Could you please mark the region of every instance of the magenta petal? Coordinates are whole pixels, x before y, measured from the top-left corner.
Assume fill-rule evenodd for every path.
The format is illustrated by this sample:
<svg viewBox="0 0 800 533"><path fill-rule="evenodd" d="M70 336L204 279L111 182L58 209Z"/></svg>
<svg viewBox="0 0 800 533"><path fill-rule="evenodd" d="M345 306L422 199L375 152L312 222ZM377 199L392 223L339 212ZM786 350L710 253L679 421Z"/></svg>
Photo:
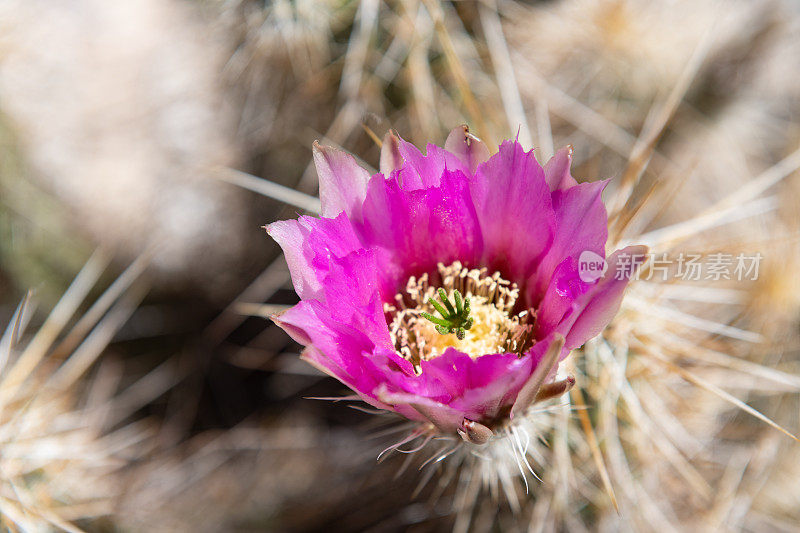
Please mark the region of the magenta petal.
<svg viewBox="0 0 800 533"><path fill-rule="evenodd" d="M281 314L272 317L273 321L285 330L297 342L306 346L312 345L322 353L329 362L346 372L352 377L366 376L369 369L363 364L366 359L363 354L372 352L374 345L364 334L348 325L336 322L330 315L328 309L319 301L313 300L301 302ZM382 375L384 372L376 372L375 375Z"/></svg>
<svg viewBox="0 0 800 533"><path fill-rule="evenodd" d="M575 268L575 273L569 272L570 277L576 274L578 261L583 252L588 251L601 257L605 256L605 243L608 235L606 210L602 200L602 193L608 181L588 182L567 189L554 191L552 195L553 207L557 229L552 246L529 282L528 294L530 301L537 303L551 283L551 279L556 268L567 258L571 258ZM563 285L564 280L555 282Z"/></svg>
<svg viewBox="0 0 800 533"><path fill-rule="evenodd" d="M372 358L375 360L381 360L385 362L385 365L390 372L387 372L388 380L393 383L404 384L411 382L414 383L418 382L413 366L410 362L399 355L392 346L390 349L378 347L373 354Z"/></svg>
<svg viewBox="0 0 800 533"><path fill-rule="evenodd" d="M308 231L299 220L286 220L275 222L266 226L266 231L279 245L282 249L291 274L295 290L300 297L312 297L319 290L321 283L303 254L303 248L306 235Z"/></svg>
<svg viewBox="0 0 800 533"><path fill-rule="evenodd" d="M544 168L545 178L551 191L567 189L576 185L576 181L571 175L570 170L573 150L571 145L558 150L554 156L547 162Z"/></svg>
<svg viewBox="0 0 800 533"><path fill-rule="evenodd" d="M287 332L293 339L309 348L313 348L312 354L314 365L338 379L355 391L366 396L380 384L386 382L386 374L389 370L384 359L380 357L373 359L372 354L375 347L366 335L349 325L338 322L332 318L324 305L317 301L302 301L279 316L272 317L274 322Z"/></svg>
<svg viewBox="0 0 800 533"><path fill-rule="evenodd" d="M445 145L445 150L454 155L462 162L465 167L467 175L473 175L479 165L489 159L490 153L487 147L480 139L469 133L469 129L466 125L462 125L453 129L448 136Z"/></svg>
<svg viewBox="0 0 800 533"><path fill-rule="evenodd" d="M443 382L450 380L448 389L453 397L461 396L468 389L484 387L499 378L518 368L519 357L515 354L507 353L488 354L475 359L464 353L449 347L442 355L429 361L422 361L423 376L427 371L433 378Z"/></svg>
<svg viewBox="0 0 800 533"><path fill-rule="evenodd" d="M332 259L327 276L323 282L324 298L330 310L331 318L335 321L349 325L366 334L376 346L388 349L393 348L380 297L375 252L371 250L358 250L342 258Z"/></svg>
<svg viewBox="0 0 800 533"><path fill-rule="evenodd" d="M335 217L344 211L353 219L359 219L361 207L366 194L367 184L370 179L369 173L359 165L351 155L342 151L315 143L313 153L319 181L319 192L321 204L321 216L330 218Z"/></svg>
<svg viewBox="0 0 800 533"><path fill-rule="evenodd" d="M398 179L404 190L411 191L439 186L442 174L446 166L445 158L443 152L433 145L428 145L428 154L424 156L414 145L400 138L399 143L399 152L404 161L404 165L399 171Z"/></svg>
<svg viewBox="0 0 800 533"><path fill-rule="evenodd" d="M475 359L450 347L444 354L432 360L422 362L422 375L407 380L399 373L387 376L387 387L378 396L382 402L394 404L407 402L416 406L422 405L434 410L437 416L441 416L439 405L448 406L448 423L460 423L463 418L490 423L503 413L504 409L509 407L541 358L541 354L534 353L521 357L511 353L485 355ZM437 420L437 426L443 425ZM389 396L390 391L395 394Z"/></svg>
<svg viewBox="0 0 800 533"><path fill-rule="evenodd" d="M393 409L398 411L405 406L410 406L443 433L456 433L457 428L461 425L464 417L463 413L449 406L426 397L404 392L392 391L384 384L376 389L374 394L381 402L391 405Z"/></svg>
<svg viewBox="0 0 800 533"><path fill-rule="evenodd" d="M382 290L384 298L390 301L409 276L435 270L437 263L448 264L456 260L473 264L480 255L482 247L481 235L476 215L463 173L447 171L442 175L441 186L410 192L401 188L396 179L374 179L370 182L367 197L363 207L363 224L357 224L357 230L366 246L376 248L378 255L378 264L383 282Z"/></svg>
<svg viewBox="0 0 800 533"><path fill-rule="evenodd" d="M535 338L541 338L553 332L565 316L573 307L575 300L587 291L592 285L581 280L578 269L578 260L574 257L566 257L554 271L544 296L538 306L535 325Z"/></svg>
<svg viewBox="0 0 800 533"><path fill-rule="evenodd" d="M422 362L422 374L418 379L423 385L415 389L414 393L448 405L460 412L462 416L478 422L490 422L500 415L504 407L510 406L519 390L524 384L538 361L536 357L527 356L520 358L517 354L509 353L488 354L475 359L450 347L440 356L432 360Z"/></svg>
<svg viewBox="0 0 800 533"><path fill-rule="evenodd" d="M624 248L612 254L608 260L608 268L604 276L585 294L576 301L573 313L558 328L566 337L565 345L569 350L580 346L603 330L613 318L619 309L625 288L634 272L646 259L647 247L638 245Z"/></svg>
<svg viewBox="0 0 800 533"><path fill-rule="evenodd" d="M490 359L492 370L503 370L490 380L486 380L484 385L466 390L462 396L450 402L451 406L464 413L466 417L472 420L489 422L504 414L504 408L510 407L518 393L527 380L538 362L534 357L520 357L516 354L494 354L501 357ZM478 358L475 362L479 362L488 357L493 358L489 355ZM484 367L488 366L485 362Z"/></svg>
<svg viewBox="0 0 800 533"><path fill-rule="evenodd" d="M535 270L536 266L552 244L555 224L550 191L544 179L544 173L531 152L526 152L518 142L505 141L501 146L499 152L478 167L475 179L471 183L472 196L479 219L485 245L484 264L491 269L501 271L507 279L524 280Z"/></svg>
<svg viewBox="0 0 800 533"><path fill-rule="evenodd" d="M400 139L393 131L389 130L385 135L382 142L379 165L380 173L386 176L390 176L395 171L401 168L403 163L403 159L400 150Z"/></svg>
<svg viewBox="0 0 800 533"><path fill-rule="evenodd" d="M547 352L553 343L560 334L552 333L538 341L525 353L524 357L530 358L534 361L533 370L535 370L538 365L544 358ZM561 361L569 355L570 351L566 346L563 346L557 361ZM550 374L545 380L546 383L552 380L559 366L555 365Z"/></svg>
<svg viewBox="0 0 800 533"><path fill-rule="evenodd" d="M331 219L326 218L320 219L303 216L296 220L279 221L266 226L267 233L281 246L288 264L296 292L303 299L310 299L319 297L323 280L326 275L331 257L342 257L362 247L345 213Z"/></svg>
<svg viewBox="0 0 800 533"><path fill-rule="evenodd" d="M380 402L374 394L369 390L360 390L350 376L336 364L331 361L321 352L313 346L308 346L300 357L320 371L336 379L355 392L363 400L374 407L389 411L393 410L390 405Z"/></svg>
<svg viewBox="0 0 800 533"><path fill-rule="evenodd" d="M476 362L468 355L453 348L448 348L443 354L429 361L422 361L421 365L422 371L421 379L425 384L429 396L440 387L442 396L436 396L440 401L448 401L460 397L469 389L483 386L505 371L505 367L499 364L495 369L490 361L503 354L482 356L479 361L485 359L480 371L477 367Z"/></svg>

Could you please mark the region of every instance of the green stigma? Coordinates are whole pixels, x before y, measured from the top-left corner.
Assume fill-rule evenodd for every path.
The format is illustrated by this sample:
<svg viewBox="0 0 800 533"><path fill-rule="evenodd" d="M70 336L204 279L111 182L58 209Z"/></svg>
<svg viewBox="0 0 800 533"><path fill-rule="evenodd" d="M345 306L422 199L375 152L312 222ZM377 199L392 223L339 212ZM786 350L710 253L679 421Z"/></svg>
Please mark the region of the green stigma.
<svg viewBox="0 0 800 533"><path fill-rule="evenodd" d="M420 312L421 316L436 325L436 330L443 335L451 333L455 333L459 340L464 340L466 330L470 330L473 324L473 319L469 316L470 312L470 302L469 298L463 298L461 294L458 290L454 290L454 303L450 302L444 289L439 288L438 293L442 301L442 305L431 297L428 302L441 314L441 318L435 316L425 312Z"/></svg>

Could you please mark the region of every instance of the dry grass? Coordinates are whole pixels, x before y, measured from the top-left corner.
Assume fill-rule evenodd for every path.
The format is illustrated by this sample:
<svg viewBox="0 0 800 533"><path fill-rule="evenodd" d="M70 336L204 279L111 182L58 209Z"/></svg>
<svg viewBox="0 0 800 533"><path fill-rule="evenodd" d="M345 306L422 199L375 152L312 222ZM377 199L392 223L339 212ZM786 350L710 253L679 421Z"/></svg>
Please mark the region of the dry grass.
<svg viewBox="0 0 800 533"><path fill-rule="evenodd" d="M98 251L89 260L43 323L29 333L35 305L30 294L19 304L0 342L0 435L3 451L0 461L0 512L4 526L13 531L80 530L77 524L111 514L122 487L117 477L135 461L145 456L154 447L157 425L141 417L131 420L131 415L158 397L174 384L175 374L173 364L165 365L136 380L119 359L108 358L92 372L88 372L138 305L147 290L141 276L141 265L135 264L112 284L82 315L79 311L108 264L108 254Z"/></svg>

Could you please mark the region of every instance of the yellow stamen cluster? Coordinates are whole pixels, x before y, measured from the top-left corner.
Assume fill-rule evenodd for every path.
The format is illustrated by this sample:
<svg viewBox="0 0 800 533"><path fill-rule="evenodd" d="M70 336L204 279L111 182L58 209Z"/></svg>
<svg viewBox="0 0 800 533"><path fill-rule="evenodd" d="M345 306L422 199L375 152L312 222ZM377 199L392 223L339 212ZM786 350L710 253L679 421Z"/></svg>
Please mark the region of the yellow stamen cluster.
<svg viewBox="0 0 800 533"><path fill-rule="evenodd" d="M502 279L499 273L489 275L487 269L467 269L459 261L447 266L441 263L437 266L440 282L437 287L430 286L428 274L410 278L404 291L396 295L394 305L386 304L384 309L391 321L390 330L394 344L399 353L414 364L417 371L421 371L420 362L438 357L450 346L475 358L486 354L511 352L522 353L530 346L531 313L526 310L513 317L512 313L520 292L516 285ZM437 331L436 324L424 318L420 313L435 313L430 300L436 296L438 287L443 288L448 294L455 290L470 298L473 324L461 340L455 333L443 334Z"/></svg>
<svg viewBox="0 0 800 533"><path fill-rule="evenodd" d="M430 359L443 353L447 347L453 347L468 354L474 358L484 354L493 353L504 351L505 339L503 333L511 330L515 326L507 314L497 308L484 297L474 296L472 302L471 315L475 321L472 328L466 331L464 339L459 340L454 333L443 335L437 331L435 325L429 321L419 321L415 325L418 340L423 340L429 351L423 359Z"/></svg>

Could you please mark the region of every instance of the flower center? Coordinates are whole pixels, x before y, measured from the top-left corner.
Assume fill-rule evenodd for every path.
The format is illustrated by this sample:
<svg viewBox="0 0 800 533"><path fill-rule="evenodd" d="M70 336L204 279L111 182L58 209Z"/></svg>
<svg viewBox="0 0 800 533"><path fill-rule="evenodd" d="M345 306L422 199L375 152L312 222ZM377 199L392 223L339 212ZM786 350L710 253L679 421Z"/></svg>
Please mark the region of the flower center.
<svg viewBox="0 0 800 533"><path fill-rule="evenodd" d="M532 314L529 309L513 316L512 311L520 293L516 285L502 278L499 271L489 275L487 269L468 269L457 261L448 266L439 263L438 272L441 282L438 289L430 285L428 274L409 279L404 290L396 295L394 304L384 303L384 310L390 318L390 331L396 350L413 364L416 372L421 373L420 363L438 357L450 346L476 359L485 354L512 352L522 354L531 346ZM463 294L463 304L469 299L469 307L466 313L460 313L457 305ZM451 317L453 327L443 327L441 318ZM450 298L455 313L441 313L443 306L447 311Z"/></svg>

